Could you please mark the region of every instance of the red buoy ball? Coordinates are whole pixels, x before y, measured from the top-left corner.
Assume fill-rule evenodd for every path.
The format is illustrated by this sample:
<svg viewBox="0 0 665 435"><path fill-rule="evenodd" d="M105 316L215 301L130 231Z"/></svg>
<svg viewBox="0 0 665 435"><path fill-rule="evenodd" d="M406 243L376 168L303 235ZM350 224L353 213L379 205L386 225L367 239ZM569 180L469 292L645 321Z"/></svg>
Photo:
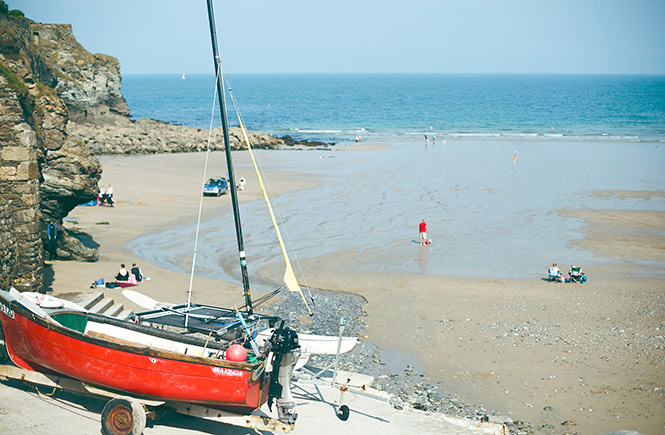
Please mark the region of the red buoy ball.
<svg viewBox="0 0 665 435"><path fill-rule="evenodd" d="M234 344L229 347L226 352L226 360L230 361L239 362L245 362L247 357L247 350L243 346L238 344Z"/></svg>

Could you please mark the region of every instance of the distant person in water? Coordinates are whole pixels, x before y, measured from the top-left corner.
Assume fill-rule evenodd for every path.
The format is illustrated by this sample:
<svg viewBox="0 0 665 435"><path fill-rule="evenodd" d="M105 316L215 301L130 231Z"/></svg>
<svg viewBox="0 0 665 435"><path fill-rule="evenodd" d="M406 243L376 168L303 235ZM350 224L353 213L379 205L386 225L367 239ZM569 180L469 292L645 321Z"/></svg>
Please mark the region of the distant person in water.
<svg viewBox="0 0 665 435"><path fill-rule="evenodd" d="M426 144L429 143L429 140L427 135L425 134L424 136Z"/></svg>
<svg viewBox="0 0 665 435"><path fill-rule="evenodd" d="M427 225L425 219L423 219L419 225L420 243L421 246L425 246L427 243Z"/></svg>
<svg viewBox="0 0 665 435"><path fill-rule="evenodd" d="M119 269L118 270L116 276L115 274L115 279L118 281L128 281L129 277L129 273L125 267L125 264L121 264Z"/></svg>
<svg viewBox="0 0 665 435"><path fill-rule="evenodd" d="M132 266L131 270L130 268L131 273L135 278L137 282L141 282L143 279L143 275L141 270L137 265L136 263L133 263Z"/></svg>

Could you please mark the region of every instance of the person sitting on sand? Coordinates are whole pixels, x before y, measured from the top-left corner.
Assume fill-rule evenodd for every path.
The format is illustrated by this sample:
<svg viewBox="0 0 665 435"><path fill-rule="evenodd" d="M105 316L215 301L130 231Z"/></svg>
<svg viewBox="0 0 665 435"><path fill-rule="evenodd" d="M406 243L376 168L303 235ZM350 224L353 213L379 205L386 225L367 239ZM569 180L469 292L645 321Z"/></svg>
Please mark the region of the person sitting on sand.
<svg viewBox="0 0 665 435"><path fill-rule="evenodd" d="M551 267L548 270L549 278L552 279L561 280L562 276L562 272L560 270L557 265L557 263L553 263Z"/></svg>
<svg viewBox="0 0 665 435"><path fill-rule="evenodd" d="M115 206L113 196L114 192L113 188L111 184L109 184L107 190L106 189L107 194L107 198L106 200L108 204L108 205L113 207Z"/></svg>
<svg viewBox="0 0 665 435"><path fill-rule="evenodd" d="M125 267L125 264L121 264L119 269L118 270L116 276L115 274L115 279L118 281L128 281L129 277L129 273Z"/></svg>
<svg viewBox="0 0 665 435"><path fill-rule="evenodd" d="M97 200L99 206L101 206L105 205L107 197L106 187L102 186L100 189L100 191Z"/></svg>
<svg viewBox="0 0 665 435"><path fill-rule="evenodd" d="M134 276L137 282L141 282L143 279L142 271L141 270L136 264L137 263L133 263L132 266L131 270L130 270L132 275Z"/></svg>

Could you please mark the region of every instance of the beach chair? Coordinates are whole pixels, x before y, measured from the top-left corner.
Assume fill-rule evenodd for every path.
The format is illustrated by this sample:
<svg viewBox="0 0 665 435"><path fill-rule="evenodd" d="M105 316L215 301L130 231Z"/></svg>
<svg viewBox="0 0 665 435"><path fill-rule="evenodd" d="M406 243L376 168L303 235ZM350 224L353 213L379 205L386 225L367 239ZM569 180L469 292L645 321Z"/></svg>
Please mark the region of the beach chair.
<svg viewBox="0 0 665 435"><path fill-rule="evenodd" d="M581 271L581 267L579 266L571 265L571 267L569 271L569 274L570 282L581 283L582 283L586 282L586 278L584 273Z"/></svg>

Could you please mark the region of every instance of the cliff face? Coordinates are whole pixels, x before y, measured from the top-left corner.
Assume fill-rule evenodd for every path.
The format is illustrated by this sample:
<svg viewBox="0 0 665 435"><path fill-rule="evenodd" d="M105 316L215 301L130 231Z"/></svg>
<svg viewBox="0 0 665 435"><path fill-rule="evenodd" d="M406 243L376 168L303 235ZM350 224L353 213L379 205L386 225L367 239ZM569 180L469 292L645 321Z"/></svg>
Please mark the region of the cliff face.
<svg viewBox="0 0 665 435"><path fill-rule="evenodd" d="M53 87L69 109L69 116L72 121L80 122L95 123L112 121L118 117L124 118L129 116L128 106L121 92L121 79L119 62L116 58L102 54L92 54L85 50L76 40L73 34L71 25L49 24L30 22L29 27L33 46L41 59L43 59L53 73Z"/></svg>
<svg viewBox="0 0 665 435"><path fill-rule="evenodd" d="M97 185L101 174L101 166L98 161L81 141L68 136L66 129L71 110L84 117L120 114L126 109L126 102L117 100L114 82L120 80L116 60L103 56L85 55L71 34L71 26L43 25L18 16L0 15L0 229L0 288L5 289L12 285L22 290L43 291L44 247L47 240L46 225L53 221L58 227L58 257L95 261L97 253L85 247L61 227L62 220L76 205L96 198L98 191ZM106 68L116 72L109 86L103 86L98 72ZM83 102L69 110L65 96L84 95ZM60 43L55 39L45 44L43 34L64 39ZM86 81L89 76L95 76L100 89ZM97 109L85 112L88 104ZM75 74L76 65L82 70L79 74ZM56 53L48 52L56 47ZM91 61L92 65L80 61Z"/></svg>

